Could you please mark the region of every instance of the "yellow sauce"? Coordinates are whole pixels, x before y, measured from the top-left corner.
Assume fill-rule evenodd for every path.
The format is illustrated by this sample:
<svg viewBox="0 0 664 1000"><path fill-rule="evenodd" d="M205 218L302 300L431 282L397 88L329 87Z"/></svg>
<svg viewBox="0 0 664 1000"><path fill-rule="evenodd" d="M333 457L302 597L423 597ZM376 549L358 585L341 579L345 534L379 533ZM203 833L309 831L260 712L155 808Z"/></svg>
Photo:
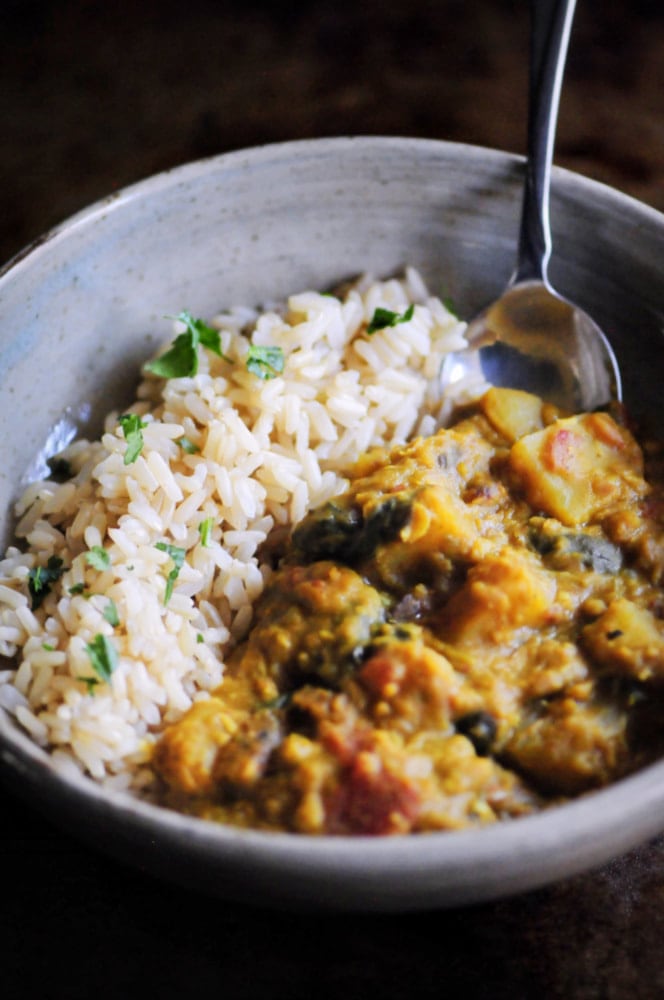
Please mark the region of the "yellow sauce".
<svg viewBox="0 0 664 1000"><path fill-rule="evenodd" d="M225 823L314 834L386 834L462 828L519 816L612 782L660 755L664 724L664 489L659 450L638 444L631 432L605 412L566 416L526 393L492 389L450 428L391 451L370 453L351 471L349 491L308 515L295 529L258 604L251 633L232 655L222 687L163 733L153 759L168 805Z"/></svg>

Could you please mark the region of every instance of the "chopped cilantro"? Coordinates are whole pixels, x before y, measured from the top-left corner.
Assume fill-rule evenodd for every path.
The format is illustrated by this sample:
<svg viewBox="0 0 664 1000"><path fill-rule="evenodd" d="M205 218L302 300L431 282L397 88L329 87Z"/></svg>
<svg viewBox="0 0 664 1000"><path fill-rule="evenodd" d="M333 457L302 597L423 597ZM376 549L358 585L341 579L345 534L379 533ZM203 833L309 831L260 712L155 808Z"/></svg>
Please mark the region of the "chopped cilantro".
<svg viewBox="0 0 664 1000"><path fill-rule="evenodd" d="M99 678L95 677L87 676L77 676L76 679L86 685L88 694L93 694L96 687L100 682Z"/></svg>
<svg viewBox="0 0 664 1000"><path fill-rule="evenodd" d="M211 534L214 523L214 517L208 517L199 524L198 529L200 536L202 547L209 547L211 539Z"/></svg>
<svg viewBox="0 0 664 1000"><path fill-rule="evenodd" d="M187 311L183 311L175 318L186 326L186 330L175 338L170 349L160 357L145 365L146 370L165 379L193 376L198 373L198 350L199 344L228 361L221 348L220 332L199 319L195 318Z"/></svg>
<svg viewBox="0 0 664 1000"><path fill-rule="evenodd" d="M200 450L199 446L197 445L186 436L183 436L175 441L186 453L191 454L197 454Z"/></svg>
<svg viewBox="0 0 664 1000"><path fill-rule="evenodd" d="M402 314L383 308L379 307L375 309L373 316L367 328L367 334L370 335L382 329L395 326L400 323L406 322L412 319L414 312L414 305L411 304Z"/></svg>
<svg viewBox="0 0 664 1000"><path fill-rule="evenodd" d="M199 632L196 637L196 643L201 644L205 642L203 635Z"/></svg>
<svg viewBox="0 0 664 1000"><path fill-rule="evenodd" d="M108 569L111 565L111 560L108 551L101 546L93 546L85 555L85 559L88 564L95 569L102 571Z"/></svg>
<svg viewBox="0 0 664 1000"><path fill-rule="evenodd" d="M451 297L444 297L442 300L444 306L449 313L458 319L459 315L458 311Z"/></svg>
<svg viewBox="0 0 664 1000"><path fill-rule="evenodd" d="M113 600L110 598L107 604L103 611L103 618L113 627L119 626L120 622L117 608Z"/></svg>
<svg viewBox="0 0 664 1000"><path fill-rule="evenodd" d="M91 643L86 644L86 651L89 657L93 669L99 678L103 681L108 682L117 666L117 652L113 644L109 638L101 634L97 634Z"/></svg>
<svg viewBox="0 0 664 1000"><path fill-rule="evenodd" d="M32 610L38 609L41 605L51 589L51 585L57 581L65 571L63 560L56 556L50 556L46 565L33 567L28 574L28 587L32 602Z"/></svg>
<svg viewBox="0 0 664 1000"><path fill-rule="evenodd" d="M283 349L278 346L264 346L251 344L246 359L246 367L249 372L264 380L270 379L283 372L285 361Z"/></svg>
<svg viewBox="0 0 664 1000"><path fill-rule="evenodd" d="M122 429L127 445L124 456L124 464L127 465L134 463L140 454L142 450L144 442L142 430L147 424L143 422L138 414L132 413L119 416L118 421Z"/></svg>
<svg viewBox="0 0 664 1000"><path fill-rule="evenodd" d="M51 651L55 651L56 647L50 643L46 642L42 642L42 648L43 650L51 652Z"/></svg>
<svg viewBox="0 0 664 1000"><path fill-rule="evenodd" d="M265 710L278 710L288 706L290 704L293 694L292 690L281 693L274 698L261 703L258 707Z"/></svg>
<svg viewBox="0 0 664 1000"><path fill-rule="evenodd" d="M168 604L172 595L175 582L184 563L186 553L184 549L164 542L158 542L155 547L158 549L167 553L173 562L173 567L168 574L164 600L164 605Z"/></svg>
<svg viewBox="0 0 664 1000"><path fill-rule="evenodd" d="M73 596L83 594L85 590L85 584L81 582L77 583L68 588L68 593Z"/></svg>

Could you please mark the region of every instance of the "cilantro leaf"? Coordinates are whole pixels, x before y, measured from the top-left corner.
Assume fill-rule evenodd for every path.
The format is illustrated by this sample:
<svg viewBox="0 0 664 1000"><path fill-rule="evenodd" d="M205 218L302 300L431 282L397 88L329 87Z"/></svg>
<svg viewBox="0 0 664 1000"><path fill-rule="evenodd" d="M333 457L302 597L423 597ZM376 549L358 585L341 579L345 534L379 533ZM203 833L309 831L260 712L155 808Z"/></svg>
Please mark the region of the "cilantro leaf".
<svg viewBox="0 0 664 1000"><path fill-rule="evenodd" d="M246 359L246 367L249 372L264 380L274 378L284 370L285 359L283 349L278 346L264 346L251 344Z"/></svg>
<svg viewBox="0 0 664 1000"><path fill-rule="evenodd" d="M102 613L105 620L113 627L119 626L120 622L118 612L115 603L112 599L109 599L107 604Z"/></svg>
<svg viewBox="0 0 664 1000"><path fill-rule="evenodd" d="M212 529L214 525L214 517L209 517L200 522L198 528L202 547L209 547Z"/></svg>
<svg viewBox="0 0 664 1000"><path fill-rule="evenodd" d="M260 704L260 708L264 710L278 710L288 706L290 704L293 694L292 690L291 691L283 692L274 698Z"/></svg>
<svg viewBox="0 0 664 1000"><path fill-rule="evenodd" d="M167 605L171 598L175 582L184 563L186 553L185 549L163 542L158 542L155 547L158 549L167 553L173 562L173 567L168 574L166 588L164 598L164 604Z"/></svg>
<svg viewBox="0 0 664 1000"><path fill-rule="evenodd" d="M182 436L174 442L177 444L188 454L197 454L200 450L198 445L186 436Z"/></svg>
<svg viewBox="0 0 664 1000"><path fill-rule="evenodd" d="M96 677L81 676L77 676L75 679L85 684L87 688L87 693L91 695L93 694L96 687L101 681Z"/></svg>
<svg viewBox="0 0 664 1000"><path fill-rule="evenodd" d="M162 356L146 364L146 370L165 379L192 376L198 372L198 363L197 344L191 332L179 334L173 342L173 346Z"/></svg>
<svg viewBox="0 0 664 1000"><path fill-rule="evenodd" d="M95 569L102 571L108 569L111 565L111 560L108 551L101 546L93 546L85 555L85 559L88 564Z"/></svg>
<svg viewBox="0 0 664 1000"><path fill-rule="evenodd" d="M457 308L452 298L448 296L442 299L442 302L447 311L453 316L458 319L459 317L459 313Z"/></svg>
<svg viewBox="0 0 664 1000"><path fill-rule="evenodd" d="M146 370L165 379L195 376L198 371L198 348L199 344L228 361L221 348L220 332L199 319L195 318L186 309L175 318L186 326L186 330L175 338L170 349L160 357L146 364Z"/></svg>
<svg viewBox="0 0 664 1000"><path fill-rule="evenodd" d="M91 643L86 644L86 650L93 669L101 681L109 682L112 674L116 668L118 659L115 647L109 638L101 634L97 634Z"/></svg>
<svg viewBox="0 0 664 1000"><path fill-rule="evenodd" d="M51 589L51 585L57 581L65 571L63 560L56 556L50 556L45 566L36 566L29 570L28 577L28 587L32 602L32 610L38 609L41 605Z"/></svg>
<svg viewBox="0 0 664 1000"><path fill-rule="evenodd" d="M164 542L156 542L155 547L159 550L167 553L178 567L181 568L184 563L184 559L186 554L186 550L177 546Z"/></svg>
<svg viewBox="0 0 664 1000"><path fill-rule="evenodd" d="M198 334L201 345L226 360L231 360L223 354L221 344L220 331L212 327L200 319L193 318L187 311L182 311L177 318L187 326L196 330Z"/></svg>
<svg viewBox="0 0 664 1000"><path fill-rule="evenodd" d="M412 304L401 314L378 306L375 310L373 316L367 329L367 334L370 335L382 329L395 326L400 323L406 322L412 319L414 312L414 305Z"/></svg>
<svg viewBox="0 0 664 1000"><path fill-rule="evenodd" d="M143 422L138 414L131 413L119 416L118 421L122 429L127 445L124 456L124 464L129 465L136 461L142 450L144 442L142 430L147 424Z"/></svg>

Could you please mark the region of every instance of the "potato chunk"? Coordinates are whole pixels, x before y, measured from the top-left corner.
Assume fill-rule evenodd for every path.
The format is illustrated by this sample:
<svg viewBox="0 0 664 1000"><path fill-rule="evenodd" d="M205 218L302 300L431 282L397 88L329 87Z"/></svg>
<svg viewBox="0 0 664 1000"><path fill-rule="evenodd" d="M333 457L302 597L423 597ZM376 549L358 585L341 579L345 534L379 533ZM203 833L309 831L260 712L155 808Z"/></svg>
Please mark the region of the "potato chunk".
<svg viewBox="0 0 664 1000"><path fill-rule="evenodd" d="M582 640L589 653L602 665L643 682L655 679L664 680L664 625L648 609L640 607L625 598L613 601L602 615L582 630Z"/></svg>
<svg viewBox="0 0 664 1000"><path fill-rule="evenodd" d="M509 461L511 472L523 489L530 504L569 526L588 522L618 503L629 503L646 491L641 450L629 432L615 423L606 413L592 413L560 420L542 430L525 436L512 446Z"/></svg>
<svg viewBox="0 0 664 1000"><path fill-rule="evenodd" d="M401 531L400 540L412 553L414 561L422 553L435 551L442 552L453 558L466 557L479 537L478 518L476 512L444 486L426 486L420 489L413 499L411 518Z"/></svg>
<svg viewBox="0 0 664 1000"><path fill-rule="evenodd" d="M549 714L518 730L505 748L506 757L519 771L532 780L537 788L554 794L573 795L607 784L621 774L627 755L624 714L610 707L581 704L569 699L553 703Z"/></svg>
<svg viewBox="0 0 664 1000"><path fill-rule="evenodd" d="M501 644L509 641L513 632L524 627L537 628L547 623L557 589L554 576L546 572L529 556L513 551L507 551L496 556L489 557L471 569L465 584L454 595L444 609L442 621L444 640L461 644L483 643Z"/></svg>
<svg viewBox="0 0 664 1000"><path fill-rule="evenodd" d="M526 435L542 429L543 425L542 413L543 403L541 397L519 390L492 387L485 393L480 402L480 408L495 429L509 441L513 442Z"/></svg>

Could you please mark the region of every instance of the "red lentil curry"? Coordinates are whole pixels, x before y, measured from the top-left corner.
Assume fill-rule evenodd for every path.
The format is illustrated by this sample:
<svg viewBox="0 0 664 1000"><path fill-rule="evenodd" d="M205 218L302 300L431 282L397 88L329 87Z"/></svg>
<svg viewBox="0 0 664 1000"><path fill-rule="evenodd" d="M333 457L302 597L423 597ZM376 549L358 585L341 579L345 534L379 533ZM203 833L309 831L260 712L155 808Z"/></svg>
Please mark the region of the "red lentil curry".
<svg viewBox="0 0 664 1000"><path fill-rule="evenodd" d="M275 572L257 606L252 631L232 655L222 687L166 730L156 749L154 766L164 785L164 802L181 810L229 824L312 834L391 834L472 827L526 814L607 784L656 758L664 748L664 486L660 451L640 445L621 421L604 412L566 416L527 393L492 389L450 428L393 450L371 452L351 471L349 490L306 516L275 558Z"/></svg>

